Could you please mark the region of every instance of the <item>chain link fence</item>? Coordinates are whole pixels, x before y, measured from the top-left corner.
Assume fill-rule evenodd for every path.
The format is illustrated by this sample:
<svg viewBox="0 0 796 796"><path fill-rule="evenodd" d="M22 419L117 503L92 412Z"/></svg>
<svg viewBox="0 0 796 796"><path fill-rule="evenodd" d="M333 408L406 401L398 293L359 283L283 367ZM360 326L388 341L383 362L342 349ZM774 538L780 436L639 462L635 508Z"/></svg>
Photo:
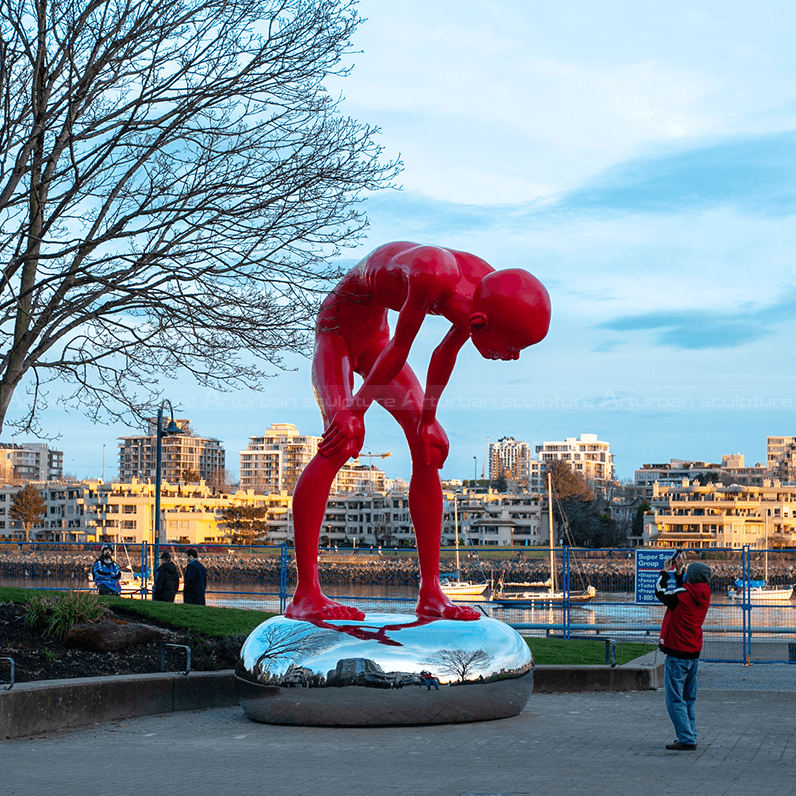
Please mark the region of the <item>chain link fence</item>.
<svg viewBox="0 0 796 796"><path fill-rule="evenodd" d="M442 548L441 575L450 580L451 598L507 623L527 635L610 638L620 641L656 642L665 608L650 595L650 585L657 577L656 566L644 574L639 555L658 556L659 562L675 551L641 551L634 549L577 550L570 548L477 548L456 550ZM792 594L796 576L796 549L758 550L746 547L741 550L699 550L687 552L687 560L702 560L713 568L712 601L704 627L703 661L796 662L796 600ZM412 613L417 596L420 576L416 549L379 547L354 549L322 548L318 554L319 577L326 595L367 612ZM255 547L194 545L208 573L207 604L283 612L296 586L295 551L283 545ZM102 545L0 543L0 586L62 590L94 590L90 572ZM115 547L115 558L123 573L126 597L151 599L152 567L158 551L146 544ZM188 546L164 545L181 571ZM466 582L472 587L469 593L452 593Z"/></svg>

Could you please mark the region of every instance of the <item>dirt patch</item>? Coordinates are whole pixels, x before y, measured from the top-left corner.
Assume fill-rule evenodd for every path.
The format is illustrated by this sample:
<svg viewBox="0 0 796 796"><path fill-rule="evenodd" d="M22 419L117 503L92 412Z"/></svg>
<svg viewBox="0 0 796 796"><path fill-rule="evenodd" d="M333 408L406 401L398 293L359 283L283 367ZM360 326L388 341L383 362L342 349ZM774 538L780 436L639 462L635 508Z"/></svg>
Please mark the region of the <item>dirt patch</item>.
<svg viewBox="0 0 796 796"><path fill-rule="evenodd" d="M16 682L151 673L161 672L161 642L157 641L141 644L115 652L95 652L67 648L59 642L44 637L39 630L30 627L25 618L25 607L15 603L0 603L0 657L14 658ZM222 639L207 638L196 634L177 631L146 619L146 624L165 629L167 643L191 646L191 670L214 671L233 668L245 637L239 636ZM166 671L184 670L186 657L184 650L176 650L166 647ZM10 669L7 661L0 661L0 680L8 682ZM116 611L115 615L122 619L139 622L145 621L139 615Z"/></svg>

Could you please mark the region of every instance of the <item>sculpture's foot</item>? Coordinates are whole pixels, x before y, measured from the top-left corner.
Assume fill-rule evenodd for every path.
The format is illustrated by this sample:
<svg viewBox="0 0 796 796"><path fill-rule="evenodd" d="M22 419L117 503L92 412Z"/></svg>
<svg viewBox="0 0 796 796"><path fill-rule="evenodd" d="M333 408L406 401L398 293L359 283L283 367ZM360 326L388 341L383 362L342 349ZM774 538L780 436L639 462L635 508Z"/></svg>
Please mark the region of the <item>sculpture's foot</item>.
<svg viewBox="0 0 796 796"><path fill-rule="evenodd" d="M468 606L456 604L440 592L428 596L421 594L414 613L419 617L430 618L439 618L463 621L472 621L480 619L480 613Z"/></svg>
<svg viewBox="0 0 796 796"><path fill-rule="evenodd" d="M355 607L343 605L326 597L318 591L316 594L300 595L296 593L286 609L284 615L289 618L295 619L314 620L347 619L360 620L365 619L365 614Z"/></svg>

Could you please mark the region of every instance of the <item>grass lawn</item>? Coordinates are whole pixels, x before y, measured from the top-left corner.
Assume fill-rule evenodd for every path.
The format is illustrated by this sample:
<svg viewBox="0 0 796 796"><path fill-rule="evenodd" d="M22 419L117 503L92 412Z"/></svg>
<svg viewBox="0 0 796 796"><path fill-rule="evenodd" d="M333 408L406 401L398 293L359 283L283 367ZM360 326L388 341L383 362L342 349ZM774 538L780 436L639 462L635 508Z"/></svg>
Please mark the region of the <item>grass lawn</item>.
<svg viewBox="0 0 796 796"><path fill-rule="evenodd" d="M262 622L274 615L273 613L253 610L191 605L122 598L111 596L104 596L96 598L111 608L134 612L141 615L169 625L177 629L182 629L213 637L224 637L249 633ZM43 594L55 599L66 592L7 587L0 587L0 602L11 602L24 603L34 594Z"/></svg>
<svg viewBox="0 0 796 796"><path fill-rule="evenodd" d="M535 663L542 665L605 665L605 640L591 640L525 637L525 641L531 649ZM631 661L655 649L656 644L651 641L647 643L617 643L616 657L617 665Z"/></svg>
<svg viewBox="0 0 796 796"><path fill-rule="evenodd" d="M225 637L249 633L261 623L275 614L256 610L189 605L105 596L95 598L112 608L140 614L142 618L150 618L178 629L182 629L211 637ZM601 640L566 640L558 638L525 637L536 663L544 665L605 665L605 642ZM13 587L0 587L0 602L24 603L35 594L44 594L54 599L66 593L61 591L26 589ZM617 664L626 663L655 649L655 643L617 643Z"/></svg>

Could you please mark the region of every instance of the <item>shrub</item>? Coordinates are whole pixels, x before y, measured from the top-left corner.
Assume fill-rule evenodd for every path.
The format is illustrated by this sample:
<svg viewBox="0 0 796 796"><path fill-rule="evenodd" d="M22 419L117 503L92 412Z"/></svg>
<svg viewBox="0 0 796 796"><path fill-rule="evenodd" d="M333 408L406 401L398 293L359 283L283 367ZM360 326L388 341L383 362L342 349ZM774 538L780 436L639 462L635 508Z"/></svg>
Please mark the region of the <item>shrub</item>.
<svg viewBox="0 0 796 796"><path fill-rule="evenodd" d="M105 609L98 599L97 595L83 592L68 592L58 596L51 596L39 593L32 596L26 601L26 620L31 627L42 627L44 635L61 640L65 637L70 627L76 622L92 622L104 615Z"/></svg>

